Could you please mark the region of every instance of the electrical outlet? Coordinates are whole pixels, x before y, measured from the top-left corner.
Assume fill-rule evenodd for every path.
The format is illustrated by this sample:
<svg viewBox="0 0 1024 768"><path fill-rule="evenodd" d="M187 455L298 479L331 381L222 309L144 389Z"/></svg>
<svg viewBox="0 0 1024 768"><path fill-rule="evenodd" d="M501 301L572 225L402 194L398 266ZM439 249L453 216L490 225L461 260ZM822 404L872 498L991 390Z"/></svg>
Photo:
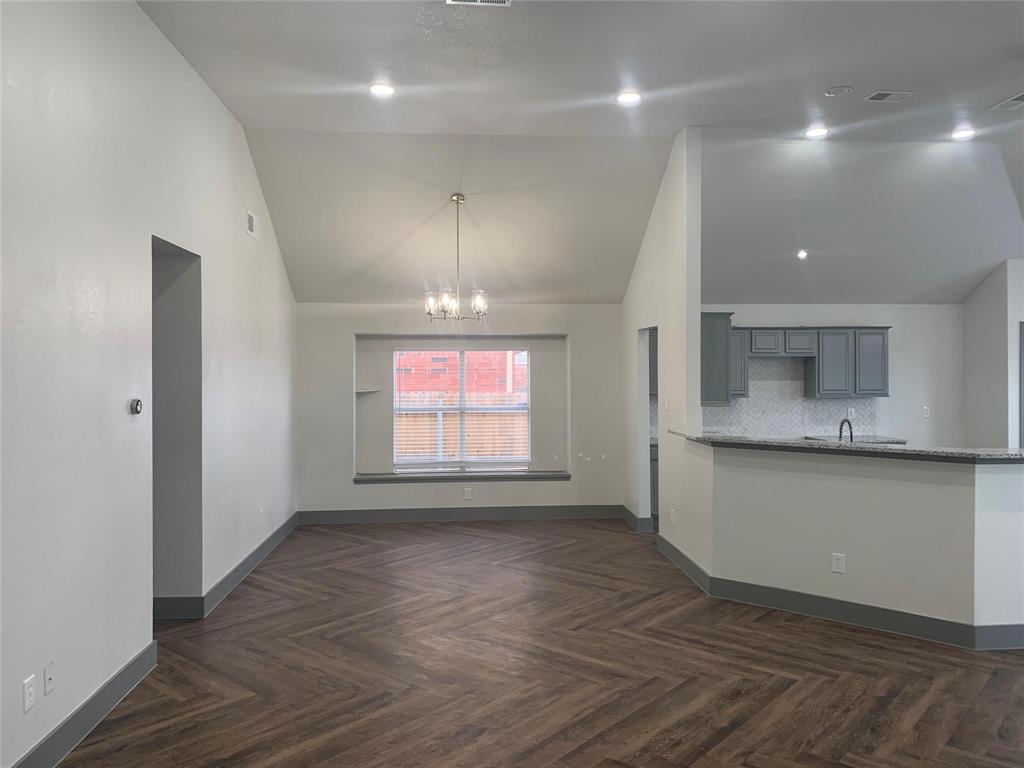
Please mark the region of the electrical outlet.
<svg viewBox="0 0 1024 768"><path fill-rule="evenodd" d="M842 574L846 574L846 555L839 553L832 553L831 558L831 569L833 573Z"/></svg>
<svg viewBox="0 0 1024 768"><path fill-rule="evenodd" d="M855 417L856 412L855 408L851 407L847 409L847 418L851 420L853 420Z"/></svg>
<svg viewBox="0 0 1024 768"><path fill-rule="evenodd" d="M922 408L923 418L927 419L930 418L930 407L926 405Z"/></svg>
<svg viewBox="0 0 1024 768"><path fill-rule="evenodd" d="M55 679L55 662L51 661L44 669L44 695L49 695L54 691L56 686Z"/></svg>
<svg viewBox="0 0 1024 768"><path fill-rule="evenodd" d="M35 675L33 674L23 681L23 711L26 713L35 706L36 702Z"/></svg>
<svg viewBox="0 0 1024 768"><path fill-rule="evenodd" d="M472 500L472 487L464 487L464 500Z"/></svg>

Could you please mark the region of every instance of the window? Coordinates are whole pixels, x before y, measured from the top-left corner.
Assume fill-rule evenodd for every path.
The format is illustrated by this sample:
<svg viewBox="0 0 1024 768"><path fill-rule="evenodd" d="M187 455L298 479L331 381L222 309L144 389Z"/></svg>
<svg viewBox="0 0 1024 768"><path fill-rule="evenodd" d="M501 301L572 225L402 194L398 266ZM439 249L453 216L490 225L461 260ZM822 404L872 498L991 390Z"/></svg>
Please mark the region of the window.
<svg viewBox="0 0 1024 768"><path fill-rule="evenodd" d="M528 469L530 464L529 352L525 350L465 351L445 351L395 350L393 360L394 382L394 471L468 471L476 469Z"/></svg>

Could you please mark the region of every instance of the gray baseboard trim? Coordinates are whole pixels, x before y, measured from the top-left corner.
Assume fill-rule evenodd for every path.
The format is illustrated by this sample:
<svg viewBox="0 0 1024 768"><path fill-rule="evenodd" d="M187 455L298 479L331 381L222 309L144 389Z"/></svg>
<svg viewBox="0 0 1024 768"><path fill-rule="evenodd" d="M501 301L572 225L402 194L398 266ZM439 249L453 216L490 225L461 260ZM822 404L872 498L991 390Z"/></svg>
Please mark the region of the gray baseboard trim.
<svg viewBox="0 0 1024 768"><path fill-rule="evenodd" d="M636 533L654 533L653 521L653 517L640 517L623 505L623 518Z"/></svg>
<svg viewBox="0 0 1024 768"><path fill-rule="evenodd" d="M171 596L169 597L153 597L153 619L158 620L184 620L205 618L204 596Z"/></svg>
<svg viewBox="0 0 1024 768"><path fill-rule="evenodd" d="M154 597L154 618L160 620L183 619L204 619L232 591L293 531L297 524L299 514L295 513L219 581L204 596Z"/></svg>
<svg viewBox="0 0 1024 768"><path fill-rule="evenodd" d="M978 650L1013 650L1024 649L1024 623L1014 625L986 625L974 627L974 647Z"/></svg>
<svg viewBox="0 0 1024 768"><path fill-rule="evenodd" d="M700 588L710 596L826 619L974 650L1024 649L1024 625L977 626L827 597L711 576L670 542L658 535L656 543L658 551L681 570Z"/></svg>
<svg viewBox="0 0 1024 768"><path fill-rule="evenodd" d="M11 768L54 768L106 717L109 712L155 668L157 661L157 642L153 641L140 652L29 752L14 764Z"/></svg>
<svg viewBox="0 0 1024 768"><path fill-rule="evenodd" d="M568 519L627 519L628 510L622 505L562 505L544 506L455 507L345 510L310 510L298 512L298 525L345 524L379 524L402 523L537 520Z"/></svg>
<svg viewBox="0 0 1024 768"><path fill-rule="evenodd" d="M711 577L706 571L666 539L660 533L656 535L656 547L659 552L693 581L701 590L710 595L711 591Z"/></svg>

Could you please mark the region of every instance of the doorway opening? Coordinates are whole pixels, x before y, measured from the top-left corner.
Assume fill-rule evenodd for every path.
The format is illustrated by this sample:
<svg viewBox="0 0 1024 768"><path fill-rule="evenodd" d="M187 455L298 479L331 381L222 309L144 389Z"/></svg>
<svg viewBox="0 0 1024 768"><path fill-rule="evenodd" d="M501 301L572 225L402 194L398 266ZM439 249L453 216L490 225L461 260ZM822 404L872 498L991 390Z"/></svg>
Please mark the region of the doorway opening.
<svg viewBox="0 0 1024 768"><path fill-rule="evenodd" d="M650 499L652 523L654 532L659 531L659 479L658 438L659 434L658 413L658 332L656 327L648 330L649 387L648 392L650 467Z"/></svg>
<svg viewBox="0 0 1024 768"><path fill-rule="evenodd" d="M202 596L202 359L201 268L199 256L155 236L152 241L153 540L153 590L155 605L164 599Z"/></svg>
<svg viewBox="0 0 1024 768"><path fill-rule="evenodd" d="M656 533L659 529L658 512L659 508L658 405L658 331L656 327L640 329L638 336L637 377L637 397L635 415L635 430L637 450L637 465L638 517L651 517L652 529Z"/></svg>

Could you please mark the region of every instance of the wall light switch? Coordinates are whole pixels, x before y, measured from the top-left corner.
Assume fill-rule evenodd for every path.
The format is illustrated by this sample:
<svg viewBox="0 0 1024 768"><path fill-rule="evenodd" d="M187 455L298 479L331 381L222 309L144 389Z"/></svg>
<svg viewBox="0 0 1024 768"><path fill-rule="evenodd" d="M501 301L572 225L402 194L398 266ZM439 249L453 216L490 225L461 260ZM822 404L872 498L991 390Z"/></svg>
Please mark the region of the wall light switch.
<svg viewBox="0 0 1024 768"><path fill-rule="evenodd" d="M49 695L54 691L56 686L55 679L55 662L51 661L44 669L44 695Z"/></svg>
<svg viewBox="0 0 1024 768"><path fill-rule="evenodd" d="M472 500L472 487L464 487L464 500Z"/></svg>

